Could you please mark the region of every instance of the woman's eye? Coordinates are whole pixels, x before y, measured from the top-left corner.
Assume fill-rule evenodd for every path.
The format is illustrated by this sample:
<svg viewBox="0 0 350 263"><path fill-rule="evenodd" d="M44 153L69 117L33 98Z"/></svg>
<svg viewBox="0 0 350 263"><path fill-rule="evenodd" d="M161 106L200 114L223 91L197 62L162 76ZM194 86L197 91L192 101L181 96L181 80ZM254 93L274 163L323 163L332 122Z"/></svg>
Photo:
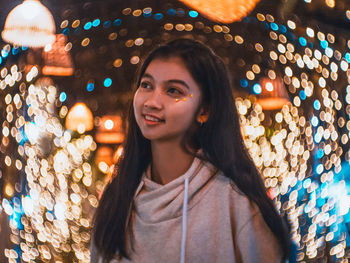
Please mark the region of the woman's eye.
<svg viewBox="0 0 350 263"><path fill-rule="evenodd" d="M149 83L145 82L141 82L140 85L140 87L145 89L149 89L151 86Z"/></svg>
<svg viewBox="0 0 350 263"><path fill-rule="evenodd" d="M169 88L168 91L168 93L176 95L182 95L182 91L178 89L174 88Z"/></svg>

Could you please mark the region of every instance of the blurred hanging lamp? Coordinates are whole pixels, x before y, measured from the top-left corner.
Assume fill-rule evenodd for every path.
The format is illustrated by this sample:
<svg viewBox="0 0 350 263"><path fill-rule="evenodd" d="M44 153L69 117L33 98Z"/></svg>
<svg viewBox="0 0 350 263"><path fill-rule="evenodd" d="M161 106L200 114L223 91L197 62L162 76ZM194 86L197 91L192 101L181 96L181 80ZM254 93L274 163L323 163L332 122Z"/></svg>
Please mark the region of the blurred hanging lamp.
<svg viewBox="0 0 350 263"><path fill-rule="evenodd" d="M57 34L55 42L51 45L47 45L43 51L42 55L43 59L43 64L42 71L43 75L66 76L72 75L74 71L72 59L69 52L66 47L67 41L67 37L62 34Z"/></svg>
<svg viewBox="0 0 350 263"><path fill-rule="evenodd" d="M70 130L77 131L82 134L86 131L89 131L93 129L94 122L93 117L91 110L87 107L85 103L79 102L74 105L69 111L66 118L65 124L66 128Z"/></svg>
<svg viewBox="0 0 350 263"><path fill-rule="evenodd" d="M267 77L260 79L261 92L257 97L257 103L260 104L263 110L280 110L283 106L289 102L290 102L288 94L283 81L281 78L277 77L275 79L271 79Z"/></svg>
<svg viewBox="0 0 350 263"><path fill-rule="evenodd" d="M120 115L106 115L101 117L99 126L95 138L98 143L109 144L119 144L123 142L124 138L123 130L122 125L122 119Z"/></svg>
<svg viewBox="0 0 350 263"><path fill-rule="evenodd" d="M236 21L240 21L244 17L251 11L252 11L255 6L260 0L179 0L182 2L191 8L192 8L211 20L218 22L225 23L231 23Z"/></svg>
<svg viewBox="0 0 350 263"><path fill-rule="evenodd" d="M41 4L39 0L25 0L23 3L15 7L8 15L6 19L4 29L2 32L2 37L5 41L18 46L25 46L34 48L43 47L54 42L55 40L55 23L52 15L48 9Z"/></svg>
<svg viewBox="0 0 350 263"><path fill-rule="evenodd" d="M113 165L113 150L111 147L107 146L102 146L98 147L95 157L95 162L98 166L101 162L103 162L109 166Z"/></svg>

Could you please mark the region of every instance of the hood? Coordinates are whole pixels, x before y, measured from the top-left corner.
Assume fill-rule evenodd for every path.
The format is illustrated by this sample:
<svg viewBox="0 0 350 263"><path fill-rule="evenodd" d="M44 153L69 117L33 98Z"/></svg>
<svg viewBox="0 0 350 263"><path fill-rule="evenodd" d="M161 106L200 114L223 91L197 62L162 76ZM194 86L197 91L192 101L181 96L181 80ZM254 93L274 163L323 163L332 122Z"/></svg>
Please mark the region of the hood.
<svg viewBox="0 0 350 263"><path fill-rule="evenodd" d="M135 206L135 213L144 221L150 223L156 223L172 219L177 217L182 216L185 193L185 181L188 181L187 198L187 209L189 210L199 201L201 196L205 191L204 189L213 178L216 173L214 166L195 157L189 169L184 174L172 181L164 185L156 183L150 179L150 165L144 174L135 195L136 196L134 204ZM142 195L140 193L142 189Z"/></svg>

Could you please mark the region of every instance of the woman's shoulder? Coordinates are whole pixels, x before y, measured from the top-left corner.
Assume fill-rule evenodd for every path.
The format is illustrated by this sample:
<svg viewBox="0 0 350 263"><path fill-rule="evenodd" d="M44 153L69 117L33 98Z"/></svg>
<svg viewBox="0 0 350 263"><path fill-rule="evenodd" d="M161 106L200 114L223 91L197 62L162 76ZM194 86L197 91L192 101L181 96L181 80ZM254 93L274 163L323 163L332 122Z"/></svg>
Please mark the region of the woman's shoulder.
<svg viewBox="0 0 350 263"><path fill-rule="evenodd" d="M260 211L257 206L254 202L250 201L246 194L243 193L231 178L225 175L224 173L209 162L204 162L204 164L211 173L216 175L214 178L213 182L215 185L215 189L216 195L222 196L224 198L228 197L227 200L230 206L237 210L246 211L247 214L253 213L254 214Z"/></svg>
<svg viewBox="0 0 350 263"><path fill-rule="evenodd" d="M228 196L228 202L231 209L235 215L239 215L243 220L248 220L249 218L254 217L257 213L261 213L257 205L247 197L247 195L242 192L231 178L225 176L223 172L218 171L217 176L215 181L218 186L218 191L227 196Z"/></svg>
<svg viewBox="0 0 350 263"><path fill-rule="evenodd" d="M237 194L237 198L240 198L247 199L246 195L242 192L231 178L225 175L222 171L217 169L216 171L217 175L217 183L222 187L226 188L226 191L229 191L231 194L236 196Z"/></svg>

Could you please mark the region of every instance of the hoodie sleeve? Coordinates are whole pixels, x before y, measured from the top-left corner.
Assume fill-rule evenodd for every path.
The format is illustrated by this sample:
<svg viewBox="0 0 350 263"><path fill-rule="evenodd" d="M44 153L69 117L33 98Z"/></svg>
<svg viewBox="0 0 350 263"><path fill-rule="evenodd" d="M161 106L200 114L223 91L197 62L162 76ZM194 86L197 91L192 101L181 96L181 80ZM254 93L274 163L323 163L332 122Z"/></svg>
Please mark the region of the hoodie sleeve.
<svg viewBox="0 0 350 263"><path fill-rule="evenodd" d="M260 211L258 211L252 215L240 229L237 234L237 245L242 263L278 263L282 262L282 256L281 249L274 235L265 222Z"/></svg>

